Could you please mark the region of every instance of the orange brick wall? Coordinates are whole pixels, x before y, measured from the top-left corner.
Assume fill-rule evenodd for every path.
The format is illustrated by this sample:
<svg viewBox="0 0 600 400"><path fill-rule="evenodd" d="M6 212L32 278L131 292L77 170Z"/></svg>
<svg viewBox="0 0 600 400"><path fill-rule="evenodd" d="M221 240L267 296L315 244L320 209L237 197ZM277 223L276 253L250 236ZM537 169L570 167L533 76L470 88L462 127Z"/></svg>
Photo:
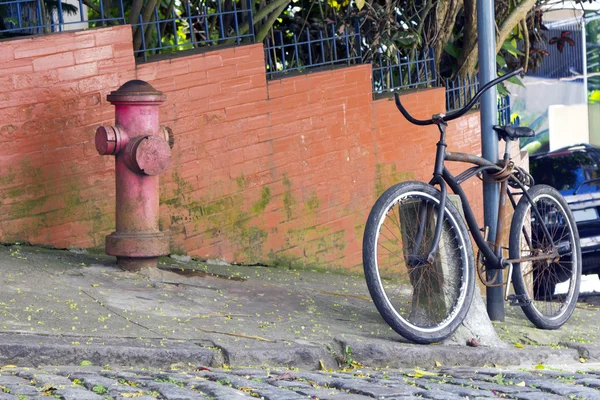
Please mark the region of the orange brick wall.
<svg viewBox="0 0 600 400"><path fill-rule="evenodd" d="M0 41L0 240L7 242L21 241L65 247L73 246L90 247L103 245L102 236L114 227L114 161L97 155L94 143L94 135L97 125L114 122L114 108L105 101L107 94L135 76L135 64L131 48L131 30L127 27L120 27Z"/></svg>
<svg viewBox="0 0 600 400"><path fill-rule="evenodd" d="M331 69L266 82L263 47L259 44L226 48L135 65L129 27L118 27L0 42L0 84L0 241L25 241L62 247L102 247L104 235L114 229L114 168L112 158L96 155L93 138L97 125L113 122L113 107L106 103L106 94L130 79L144 79L168 96L161 108L161 123L172 127L176 140L172 165L161 177L161 228L172 233L172 251L212 259L251 263L307 265L360 269L362 232L369 211L378 194L398 180L430 178L437 135L436 128L418 128L405 121L389 98L374 100L371 94L371 65ZM479 152L478 114L472 114L451 125L448 132L450 150ZM418 117L425 118L444 109L444 89L431 89L404 95L403 102ZM470 183L467 191L480 197L481 187Z"/></svg>

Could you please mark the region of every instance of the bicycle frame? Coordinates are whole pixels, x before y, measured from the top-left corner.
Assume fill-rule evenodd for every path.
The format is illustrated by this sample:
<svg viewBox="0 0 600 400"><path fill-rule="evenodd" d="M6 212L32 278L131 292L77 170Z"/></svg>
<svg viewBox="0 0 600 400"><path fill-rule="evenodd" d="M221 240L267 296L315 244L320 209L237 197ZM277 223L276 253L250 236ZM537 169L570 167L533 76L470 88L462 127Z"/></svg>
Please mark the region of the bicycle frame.
<svg viewBox="0 0 600 400"><path fill-rule="evenodd" d="M439 185L441 194L440 205L433 241L428 257L428 261L432 262L440 240L447 194L446 183L461 200L462 207L467 225L476 244L484 256L486 269L503 269L515 263L523 261L523 259L511 260L502 257L502 231L506 210L506 199L509 198L514 209L516 205L514 194L526 196L530 204L534 204L524 184L512 175L501 181L500 200L497 221L497 236L495 244L496 253L487 243L479 228L467 198L461 186L463 182L480 173L495 172L501 171L507 166L510 159L507 142L503 160L495 163L478 156L458 152L454 153L446 152L447 145L445 141L447 123L443 119L442 114L433 117L434 123L438 126L440 133L440 139L436 145L436 156L433 177L429 183L433 185ZM445 166L445 160L450 161L469 163L475 165L455 177L450 172ZM553 250L552 255L545 258L558 257L558 250L545 224L541 224L543 232L551 243ZM508 188L507 184L508 178L520 188L520 193L512 193ZM417 233L417 244L421 241L425 228L422 222ZM536 208L532 206L532 211L541 221L541 216ZM427 208L422 208L420 212L425 213ZM538 259L531 257L526 260ZM424 217L419 219L424 222Z"/></svg>

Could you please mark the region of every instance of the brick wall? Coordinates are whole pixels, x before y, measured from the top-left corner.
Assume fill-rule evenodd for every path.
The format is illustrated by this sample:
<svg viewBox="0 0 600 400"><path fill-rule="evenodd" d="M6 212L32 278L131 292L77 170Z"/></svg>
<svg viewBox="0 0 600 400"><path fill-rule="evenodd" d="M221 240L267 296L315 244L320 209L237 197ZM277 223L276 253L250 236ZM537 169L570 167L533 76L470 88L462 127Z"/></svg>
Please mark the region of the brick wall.
<svg viewBox="0 0 600 400"><path fill-rule="evenodd" d="M97 156L93 140L96 127L102 123L110 123L114 118L113 107L105 101L106 95L134 76L135 63L131 49L131 30L126 27L120 27L0 41L0 241L26 241L63 247L75 246L90 247L103 245L102 236L114 227L114 160Z"/></svg>
<svg viewBox="0 0 600 400"><path fill-rule="evenodd" d="M176 140L172 165L161 177L161 229L171 231L173 252L240 262L276 264L299 264L360 269L362 232L369 211L378 194L398 180L430 178L437 136L436 127L418 128L405 121L389 98L373 100L370 81L371 65L332 69L266 82L263 49L261 44L226 48L135 65L129 27L116 27L0 42L0 81L0 241L26 241L63 247L75 246L86 247L103 246L104 236L114 229L114 168L112 158L97 155L92 137L98 124L113 123L113 107L105 102L106 94L130 79L144 79L168 96L161 108L161 123L173 127ZM451 150L479 152L478 114L471 114L450 125L448 135ZM432 89L403 95L403 103L421 119L444 110L444 89ZM481 190L474 181L466 190L480 198Z"/></svg>

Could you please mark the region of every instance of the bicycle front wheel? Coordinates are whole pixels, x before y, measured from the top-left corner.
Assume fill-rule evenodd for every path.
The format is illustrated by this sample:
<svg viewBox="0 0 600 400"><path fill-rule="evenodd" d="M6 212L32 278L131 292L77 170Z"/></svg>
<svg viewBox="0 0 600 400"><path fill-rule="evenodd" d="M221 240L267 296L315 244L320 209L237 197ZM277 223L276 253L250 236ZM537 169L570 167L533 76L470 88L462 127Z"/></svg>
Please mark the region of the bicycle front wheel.
<svg viewBox="0 0 600 400"><path fill-rule="evenodd" d="M440 192L431 186L421 182L404 182L391 187L377 200L368 217L363 240L363 264L368 287L377 309L387 323L398 333L408 339L418 343L430 343L439 341L449 336L463 321L470 306L474 290L473 249L461 216L448 199L446 203L439 245L431 263L428 259L437 222L440 203Z"/></svg>
<svg viewBox="0 0 600 400"><path fill-rule="evenodd" d="M512 276L515 293L521 297L520 301L522 309L531 322L541 329L558 329L569 319L576 305L581 281L581 254L578 231L572 214L565 200L554 188L544 185L535 185L528 192L532 200L531 204L524 195L519 201L512 220L509 243L509 255L511 260L521 260L513 263L513 272Z"/></svg>

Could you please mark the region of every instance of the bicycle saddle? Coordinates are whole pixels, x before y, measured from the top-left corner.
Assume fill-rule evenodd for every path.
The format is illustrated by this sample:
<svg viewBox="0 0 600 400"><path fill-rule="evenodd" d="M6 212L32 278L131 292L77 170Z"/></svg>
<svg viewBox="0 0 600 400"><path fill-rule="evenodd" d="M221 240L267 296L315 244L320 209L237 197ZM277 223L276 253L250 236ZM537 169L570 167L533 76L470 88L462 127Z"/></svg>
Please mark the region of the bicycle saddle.
<svg viewBox="0 0 600 400"><path fill-rule="evenodd" d="M522 137L533 137L535 134L534 130L528 127L522 127L500 126L497 125L492 128L499 134L500 138L506 141L509 140L516 140Z"/></svg>

